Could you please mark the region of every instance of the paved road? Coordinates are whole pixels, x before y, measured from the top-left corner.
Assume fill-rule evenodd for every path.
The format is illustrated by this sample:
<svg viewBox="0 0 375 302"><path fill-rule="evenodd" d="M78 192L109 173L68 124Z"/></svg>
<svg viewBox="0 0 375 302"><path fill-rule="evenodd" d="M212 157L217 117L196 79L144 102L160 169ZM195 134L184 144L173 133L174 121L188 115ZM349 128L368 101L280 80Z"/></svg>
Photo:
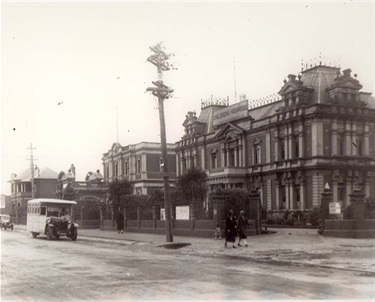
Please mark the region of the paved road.
<svg viewBox="0 0 375 302"><path fill-rule="evenodd" d="M253 260L229 254L221 254L197 253L194 246L188 246L177 250L161 248L153 243L120 241L106 242L94 240L79 240L75 242L65 239L49 241L42 237L34 239L25 232L1 232L1 301L27 301L96 300L159 299L189 299L193 300L214 299L236 300L257 299L372 299L374 292L374 277L361 272L321 267L310 267L302 265L289 265L283 262Z"/></svg>

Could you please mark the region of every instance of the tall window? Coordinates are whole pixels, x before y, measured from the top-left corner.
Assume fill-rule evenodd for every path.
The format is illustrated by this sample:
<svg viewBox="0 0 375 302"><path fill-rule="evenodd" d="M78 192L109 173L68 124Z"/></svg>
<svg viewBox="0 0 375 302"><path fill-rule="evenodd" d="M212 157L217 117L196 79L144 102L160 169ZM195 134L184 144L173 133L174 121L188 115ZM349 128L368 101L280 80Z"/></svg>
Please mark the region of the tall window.
<svg viewBox="0 0 375 302"><path fill-rule="evenodd" d="M129 165L128 161L125 161L125 174L128 175L129 173Z"/></svg>
<svg viewBox="0 0 375 302"><path fill-rule="evenodd" d="M187 159L183 158L181 160L181 173L185 173L186 169L186 160Z"/></svg>
<svg viewBox="0 0 375 302"><path fill-rule="evenodd" d="M363 146L362 148L363 142L362 137L358 137L356 141L356 148L357 152L355 153L359 156L362 156L363 154Z"/></svg>
<svg viewBox="0 0 375 302"><path fill-rule="evenodd" d="M118 162L116 162L115 165L115 175L113 176L118 177L119 174L117 173L119 172L118 169Z"/></svg>
<svg viewBox="0 0 375 302"><path fill-rule="evenodd" d="M299 140L297 136L294 140L294 156L295 158L299 158L300 156Z"/></svg>
<svg viewBox="0 0 375 302"><path fill-rule="evenodd" d="M236 166L235 161L235 149L231 149L227 150L229 151L229 166L234 167L232 166Z"/></svg>
<svg viewBox="0 0 375 302"><path fill-rule="evenodd" d="M138 158L137 161L137 173L141 173L141 158Z"/></svg>
<svg viewBox="0 0 375 302"><path fill-rule="evenodd" d="M217 151L214 147L211 151L211 169L216 169L217 167Z"/></svg>
<svg viewBox="0 0 375 302"><path fill-rule="evenodd" d="M108 179L110 175L109 174L109 165L107 164L106 168L106 172L105 173L107 177Z"/></svg>
<svg viewBox="0 0 375 302"><path fill-rule="evenodd" d="M338 134L337 137L337 155L344 155L344 136L342 134Z"/></svg>
<svg viewBox="0 0 375 302"><path fill-rule="evenodd" d="M261 162L261 149L259 144L255 144L257 145L254 145L254 165L260 164Z"/></svg>
<svg viewBox="0 0 375 302"><path fill-rule="evenodd" d="M281 198L281 203L280 205L281 209L285 209L286 207L286 188L285 186L281 186L280 188Z"/></svg>
<svg viewBox="0 0 375 302"><path fill-rule="evenodd" d="M285 139L283 138L279 140L279 152L280 160L285 160L285 155L286 157L285 150Z"/></svg>

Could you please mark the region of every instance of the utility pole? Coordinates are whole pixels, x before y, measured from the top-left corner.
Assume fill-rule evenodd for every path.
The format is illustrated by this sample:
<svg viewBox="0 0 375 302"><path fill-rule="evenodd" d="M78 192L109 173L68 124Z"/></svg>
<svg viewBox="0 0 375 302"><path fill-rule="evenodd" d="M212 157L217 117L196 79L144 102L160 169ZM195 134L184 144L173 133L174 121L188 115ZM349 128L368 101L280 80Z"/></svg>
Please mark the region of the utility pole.
<svg viewBox="0 0 375 302"><path fill-rule="evenodd" d="M26 148L29 149L30 149L31 154L30 156L30 160L31 176L31 185L32 199L36 198L35 197L34 180L34 166L33 151L31 150L35 149L33 150L37 149L32 147L32 143L30 143L30 148Z"/></svg>
<svg viewBox="0 0 375 302"><path fill-rule="evenodd" d="M148 61L157 67L157 72L158 76L157 81L151 82L157 87L150 87L145 90L153 93L152 94L158 98L161 143L163 163L164 165L163 175L164 183L164 196L165 218L166 242L173 242L173 238L171 220L170 195L169 181L169 177L168 173L169 171L167 154L166 137L165 123L164 112L164 100L169 98L173 90L164 84L162 78L162 72L170 70L169 63L165 61L168 60L171 55L164 52L162 48L161 43L157 43L159 44L149 48L155 53L146 59Z"/></svg>

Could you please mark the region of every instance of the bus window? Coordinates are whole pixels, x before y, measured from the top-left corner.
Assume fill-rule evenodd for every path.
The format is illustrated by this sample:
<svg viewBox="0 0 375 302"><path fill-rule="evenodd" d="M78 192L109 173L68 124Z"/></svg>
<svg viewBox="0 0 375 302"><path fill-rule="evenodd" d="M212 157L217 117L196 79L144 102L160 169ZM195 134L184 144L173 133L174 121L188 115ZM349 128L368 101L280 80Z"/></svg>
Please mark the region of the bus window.
<svg viewBox="0 0 375 302"><path fill-rule="evenodd" d="M40 215L46 215L46 207L41 207L40 210Z"/></svg>
<svg viewBox="0 0 375 302"><path fill-rule="evenodd" d="M59 208L52 207L48 207L47 212L47 217L58 217L59 215Z"/></svg>

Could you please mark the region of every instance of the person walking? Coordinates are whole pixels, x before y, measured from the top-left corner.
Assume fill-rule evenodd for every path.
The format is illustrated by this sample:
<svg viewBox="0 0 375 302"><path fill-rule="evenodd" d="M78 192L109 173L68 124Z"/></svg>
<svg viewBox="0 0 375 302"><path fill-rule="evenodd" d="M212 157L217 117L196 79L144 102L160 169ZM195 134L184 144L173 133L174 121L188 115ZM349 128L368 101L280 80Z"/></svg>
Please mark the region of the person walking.
<svg viewBox="0 0 375 302"><path fill-rule="evenodd" d="M233 209L229 210L229 214L227 218L226 219L225 239L225 247L227 247L227 242L232 242L233 244L233 248L236 248L235 241L237 233L237 225L236 220L233 214Z"/></svg>
<svg viewBox="0 0 375 302"><path fill-rule="evenodd" d="M122 214L120 212L119 215L117 217L116 221L118 233L122 233L121 234L123 233L124 225L124 219Z"/></svg>
<svg viewBox="0 0 375 302"><path fill-rule="evenodd" d="M238 231L239 239L238 246L243 246L239 243L241 243L241 240L243 240L245 244L245 247L248 247L248 244L246 240L247 237L246 232L247 227L249 223L248 224L248 220L244 214L245 214L243 210L241 210L240 213L240 215L238 219Z"/></svg>

